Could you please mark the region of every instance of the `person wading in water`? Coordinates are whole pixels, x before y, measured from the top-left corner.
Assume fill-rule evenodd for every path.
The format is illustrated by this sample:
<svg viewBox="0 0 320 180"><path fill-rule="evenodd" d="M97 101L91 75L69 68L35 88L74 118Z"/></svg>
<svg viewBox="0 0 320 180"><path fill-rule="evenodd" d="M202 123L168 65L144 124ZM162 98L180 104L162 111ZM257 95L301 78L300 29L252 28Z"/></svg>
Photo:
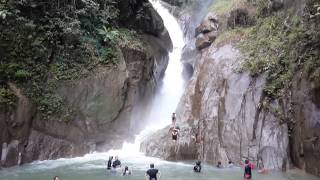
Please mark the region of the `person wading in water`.
<svg viewBox="0 0 320 180"><path fill-rule="evenodd" d="M196 164L193 169L194 169L194 172L200 173L202 168L201 165L201 161L197 161Z"/></svg>
<svg viewBox="0 0 320 180"><path fill-rule="evenodd" d="M250 180L252 178L251 167L249 163L249 160L245 160L245 164L244 175L244 180Z"/></svg>
<svg viewBox="0 0 320 180"><path fill-rule="evenodd" d="M160 177L161 175L159 170L154 168L154 164L150 164L150 169L148 170L147 171L145 175L146 176L146 180L160 180Z"/></svg>
<svg viewBox="0 0 320 180"><path fill-rule="evenodd" d="M107 164L107 169L110 170L112 166L112 164L113 156L110 156L108 161Z"/></svg>

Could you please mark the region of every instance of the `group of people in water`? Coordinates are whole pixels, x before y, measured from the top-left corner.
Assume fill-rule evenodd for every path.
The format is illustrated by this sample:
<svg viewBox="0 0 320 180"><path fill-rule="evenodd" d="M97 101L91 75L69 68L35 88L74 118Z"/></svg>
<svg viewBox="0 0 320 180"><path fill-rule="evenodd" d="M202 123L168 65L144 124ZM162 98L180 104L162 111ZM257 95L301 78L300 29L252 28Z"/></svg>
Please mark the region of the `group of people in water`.
<svg viewBox="0 0 320 180"><path fill-rule="evenodd" d="M107 170L109 170L113 173L116 173L117 171L117 170L121 169L121 162L118 158L118 156L115 156L114 160L113 161L113 156L110 156L108 161L107 164ZM128 166L125 166L123 171L122 174L123 176L130 175L131 175L131 170L129 170Z"/></svg>
<svg viewBox="0 0 320 180"><path fill-rule="evenodd" d="M252 171L255 167L253 163L248 159L246 159L244 164L242 163L240 163L240 166L244 168L244 180L248 180L252 179ZM196 161L194 168L193 167L194 172L199 173L200 173L202 168L201 163L201 161ZM264 168L259 168L258 173L263 174L267 174L268 172L268 170ZM235 166L232 161L229 161L227 166L225 166L226 168L230 168L235 167ZM222 166L221 160L220 162L219 160L216 166L218 168L224 168L223 164Z"/></svg>
<svg viewBox="0 0 320 180"><path fill-rule="evenodd" d="M113 173L116 173L117 171L117 170L121 169L121 163L117 156L115 156L115 160L113 162L113 156L110 156L108 161L107 164L107 170L109 170ZM160 178L160 171L154 167L154 164L150 164L150 168L147 170L145 174L146 180L159 180ZM130 171L128 166L125 166L122 173L123 176L132 175L132 171L131 170Z"/></svg>
<svg viewBox="0 0 320 180"><path fill-rule="evenodd" d="M244 179L246 180L250 180L252 177L252 173L251 171L253 167L252 168L253 163L252 165L248 159L245 160L244 175ZM200 173L202 168L201 163L201 161L197 161L193 169L195 173ZM225 167L229 168L234 167L233 163L231 162L233 161L229 161L228 164L229 165ZM223 168L222 164L219 160L216 166L218 168Z"/></svg>

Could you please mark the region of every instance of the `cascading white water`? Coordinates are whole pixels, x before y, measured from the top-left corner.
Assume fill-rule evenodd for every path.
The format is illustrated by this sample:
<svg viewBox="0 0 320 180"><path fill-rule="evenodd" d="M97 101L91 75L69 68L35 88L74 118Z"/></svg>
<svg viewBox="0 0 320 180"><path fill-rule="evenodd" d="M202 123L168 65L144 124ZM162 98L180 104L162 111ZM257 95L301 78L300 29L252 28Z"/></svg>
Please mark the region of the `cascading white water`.
<svg viewBox="0 0 320 180"><path fill-rule="evenodd" d="M134 143L129 143L125 142L121 150L113 150L109 151L109 154L116 154L122 156L137 156L141 155L139 152L140 143L143 138L153 132L159 129L163 128L171 123L171 115L175 110L183 93L184 89L184 81L182 76L182 72L183 68L180 60L181 58L182 50L185 44L182 31L177 21L170 13L167 9L162 6L159 0L150 0L153 6L162 18L165 26L169 33L173 45L173 49L169 56L169 61L168 66L165 73L162 86L160 90L156 95L149 115L146 119L147 124L144 130L138 135L137 135Z"/></svg>

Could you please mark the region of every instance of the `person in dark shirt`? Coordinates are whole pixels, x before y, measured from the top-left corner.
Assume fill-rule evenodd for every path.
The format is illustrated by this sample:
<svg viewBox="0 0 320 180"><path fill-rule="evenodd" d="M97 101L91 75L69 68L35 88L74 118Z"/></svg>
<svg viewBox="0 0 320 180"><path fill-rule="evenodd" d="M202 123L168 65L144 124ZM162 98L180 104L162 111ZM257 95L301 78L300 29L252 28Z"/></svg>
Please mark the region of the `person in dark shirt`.
<svg viewBox="0 0 320 180"><path fill-rule="evenodd" d="M196 164L193 169L194 169L194 172L200 173L201 171L201 161L197 161Z"/></svg>
<svg viewBox="0 0 320 180"><path fill-rule="evenodd" d="M112 167L115 168L121 167L121 162L119 161L117 156L116 155L115 160L112 164Z"/></svg>
<svg viewBox="0 0 320 180"><path fill-rule="evenodd" d="M247 160L245 160L245 164L244 177L245 180L250 180L252 178L251 167L249 164L249 161Z"/></svg>
<svg viewBox="0 0 320 180"><path fill-rule="evenodd" d="M150 164L150 168L151 169L147 170L145 177L146 175L146 180L160 180L160 172L159 170L154 168L154 164Z"/></svg>
<svg viewBox="0 0 320 180"><path fill-rule="evenodd" d="M113 156L110 156L108 161L107 164L107 169L110 170L112 166L112 162Z"/></svg>

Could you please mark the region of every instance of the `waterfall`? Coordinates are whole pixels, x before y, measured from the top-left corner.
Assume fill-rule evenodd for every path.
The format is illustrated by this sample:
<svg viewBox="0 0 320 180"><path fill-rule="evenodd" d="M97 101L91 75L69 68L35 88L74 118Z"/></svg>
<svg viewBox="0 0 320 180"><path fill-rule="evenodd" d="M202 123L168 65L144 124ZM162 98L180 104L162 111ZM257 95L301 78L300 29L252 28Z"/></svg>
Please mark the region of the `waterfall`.
<svg viewBox="0 0 320 180"><path fill-rule="evenodd" d="M184 81L182 76L182 72L183 68L181 62L181 58L182 50L185 44L182 31L179 24L176 19L168 10L161 5L160 1L156 0L150 0L150 2L162 18L165 26L169 33L173 45L173 49L169 56L169 61L168 66L165 72L162 85L159 91L155 96L152 106L150 114L146 118L147 123L145 128L140 134L136 136L134 143L129 143L125 142L121 150L110 150L108 153L110 154L129 157L141 155L139 151L141 140L146 136L155 131L165 127L171 123L171 114L175 111L184 90Z"/></svg>
<svg viewBox="0 0 320 180"><path fill-rule="evenodd" d="M134 163L136 168L145 169L147 164L152 163L156 163L157 165L164 164L178 164L181 166L190 166L180 163L173 163L150 157L145 156L139 152L140 143L143 138L149 134L170 124L171 124L171 115L175 110L184 91L184 83L182 75L182 65L180 60L181 58L182 50L185 44L184 42L183 33L176 19L171 15L169 11L162 6L159 1L155 0L149 0L162 18L171 38L173 45L173 49L169 56L169 61L163 80L162 85L154 98L150 114L146 119L146 127L140 134L136 136L134 143L125 142L122 148L117 150L113 150L103 153L91 153L81 157L66 159L63 158L56 160L37 161L32 163L34 165L29 168L38 170L53 169L72 165L75 166L85 162L91 169L91 166L102 168L105 168L105 164L100 163L94 164L86 163L88 162L99 161L103 160L104 163L108 158L108 156L119 156L120 160L126 163Z"/></svg>

